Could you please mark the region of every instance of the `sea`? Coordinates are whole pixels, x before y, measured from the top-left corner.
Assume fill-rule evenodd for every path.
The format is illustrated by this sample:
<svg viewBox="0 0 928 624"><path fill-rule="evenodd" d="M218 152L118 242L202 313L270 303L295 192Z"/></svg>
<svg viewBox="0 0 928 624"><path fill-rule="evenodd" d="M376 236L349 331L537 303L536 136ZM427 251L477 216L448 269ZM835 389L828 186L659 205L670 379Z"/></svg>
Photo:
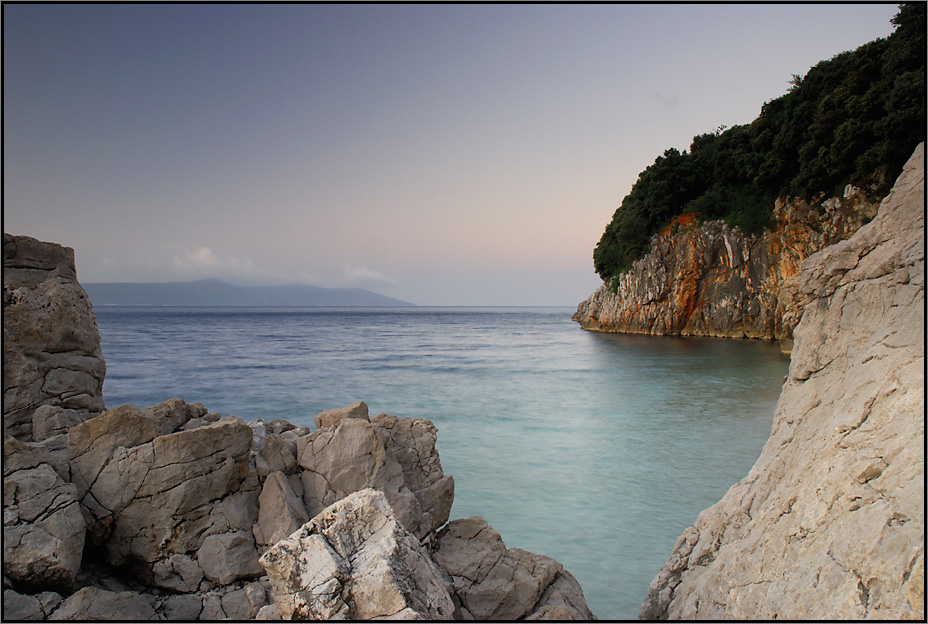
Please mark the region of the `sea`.
<svg viewBox="0 0 928 624"><path fill-rule="evenodd" d="M649 585L670 554L678 536L750 470L769 434L777 400L790 362L775 343L765 341L607 334L586 332L571 320L572 308L236 308L100 306L95 309L107 370L103 391L107 408L131 402L143 408L173 397L204 404L209 410L248 421L280 419L311 427L316 413L363 400L372 412L430 419L438 428L438 447L444 472L455 477L455 495L451 519L483 516L508 545L555 558L579 580L592 612L600 619L635 619Z"/></svg>

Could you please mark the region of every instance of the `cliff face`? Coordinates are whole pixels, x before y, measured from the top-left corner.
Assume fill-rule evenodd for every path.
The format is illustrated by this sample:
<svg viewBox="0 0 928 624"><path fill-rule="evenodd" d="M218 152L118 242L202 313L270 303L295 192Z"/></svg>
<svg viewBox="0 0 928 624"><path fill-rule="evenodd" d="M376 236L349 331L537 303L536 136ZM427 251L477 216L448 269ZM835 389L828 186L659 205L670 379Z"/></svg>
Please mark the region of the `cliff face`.
<svg viewBox="0 0 928 624"><path fill-rule="evenodd" d="M858 189L848 186L843 199L833 198L822 203L822 210L807 203L778 200L774 212L776 227L763 236L748 236L720 221L696 224L681 217L669 228L654 237L652 251L620 277L615 292L605 284L579 306L573 318L588 330L625 333L779 339L787 346L799 315L794 300L796 275L803 260L815 251L848 237L876 213L876 204L865 201Z"/></svg>
<svg viewBox="0 0 928 624"><path fill-rule="evenodd" d="M22 236L11 236L5 233L3 243L3 415L4 433L28 441L32 439L34 417L37 407L46 406L38 419L50 426L63 422L75 423L93 413L103 410L102 388L105 370L100 341L90 300L77 281L72 249Z"/></svg>
<svg viewBox="0 0 928 624"><path fill-rule="evenodd" d="M874 220L848 239L809 257L802 265L796 300L803 312L796 331L789 374L778 403L771 436L750 473L681 535L670 557L652 583L639 615L644 619L924 619L924 275L924 143L918 147Z"/></svg>

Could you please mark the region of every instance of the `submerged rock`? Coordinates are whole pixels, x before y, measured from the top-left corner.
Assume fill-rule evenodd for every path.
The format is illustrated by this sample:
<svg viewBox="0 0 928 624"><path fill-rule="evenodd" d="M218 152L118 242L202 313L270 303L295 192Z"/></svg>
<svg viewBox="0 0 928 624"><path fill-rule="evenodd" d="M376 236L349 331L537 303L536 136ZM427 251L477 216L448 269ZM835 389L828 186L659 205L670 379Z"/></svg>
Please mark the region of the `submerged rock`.
<svg viewBox="0 0 928 624"><path fill-rule="evenodd" d="M803 264L796 291L804 312L796 330L789 375L778 403L771 436L750 473L680 536L671 556L652 583L639 615L643 619L925 619L924 604L924 412L925 328L924 143L918 147L874 219L849 239L809 257Z"/></svg>

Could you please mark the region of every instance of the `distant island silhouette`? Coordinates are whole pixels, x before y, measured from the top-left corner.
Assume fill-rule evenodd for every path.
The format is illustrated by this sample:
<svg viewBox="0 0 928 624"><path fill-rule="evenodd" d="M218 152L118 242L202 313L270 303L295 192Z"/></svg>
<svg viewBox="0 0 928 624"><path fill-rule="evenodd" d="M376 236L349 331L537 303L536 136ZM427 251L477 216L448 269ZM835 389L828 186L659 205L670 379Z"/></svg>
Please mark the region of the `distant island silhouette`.
<svg viewBox="0 0 928 624"><path fill-rule="evenodd" d="M324 306L341 307L377 307L414 306L414 304L359 288L327 288L300 284L261 286L242 286L230 284L214 278L183 282L136 283L82 283L94 306L256 306L279 307L303 306L310 307Z"/></svg>

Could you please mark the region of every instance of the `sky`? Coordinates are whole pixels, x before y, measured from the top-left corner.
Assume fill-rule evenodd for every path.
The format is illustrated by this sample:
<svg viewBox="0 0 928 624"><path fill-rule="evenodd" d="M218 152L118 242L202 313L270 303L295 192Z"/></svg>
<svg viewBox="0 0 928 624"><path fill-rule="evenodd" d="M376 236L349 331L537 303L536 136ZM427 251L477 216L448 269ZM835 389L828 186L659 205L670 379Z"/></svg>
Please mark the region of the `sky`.
<svg viewBox="0 0 928 624"><path fill-rule="evenodd" d="M361 287L423 306L576 306L601 284L592 267L592 250L640 172L667 148L687 149L695 135L753 121L765 102L785 94L793 74L803 75L818 62L891 33L895 4L801 4L382 5L171 5L3 5L3 231L73 247L80 282L184 281L213 277L240 284L303 283L331 287Z"/></svg>

